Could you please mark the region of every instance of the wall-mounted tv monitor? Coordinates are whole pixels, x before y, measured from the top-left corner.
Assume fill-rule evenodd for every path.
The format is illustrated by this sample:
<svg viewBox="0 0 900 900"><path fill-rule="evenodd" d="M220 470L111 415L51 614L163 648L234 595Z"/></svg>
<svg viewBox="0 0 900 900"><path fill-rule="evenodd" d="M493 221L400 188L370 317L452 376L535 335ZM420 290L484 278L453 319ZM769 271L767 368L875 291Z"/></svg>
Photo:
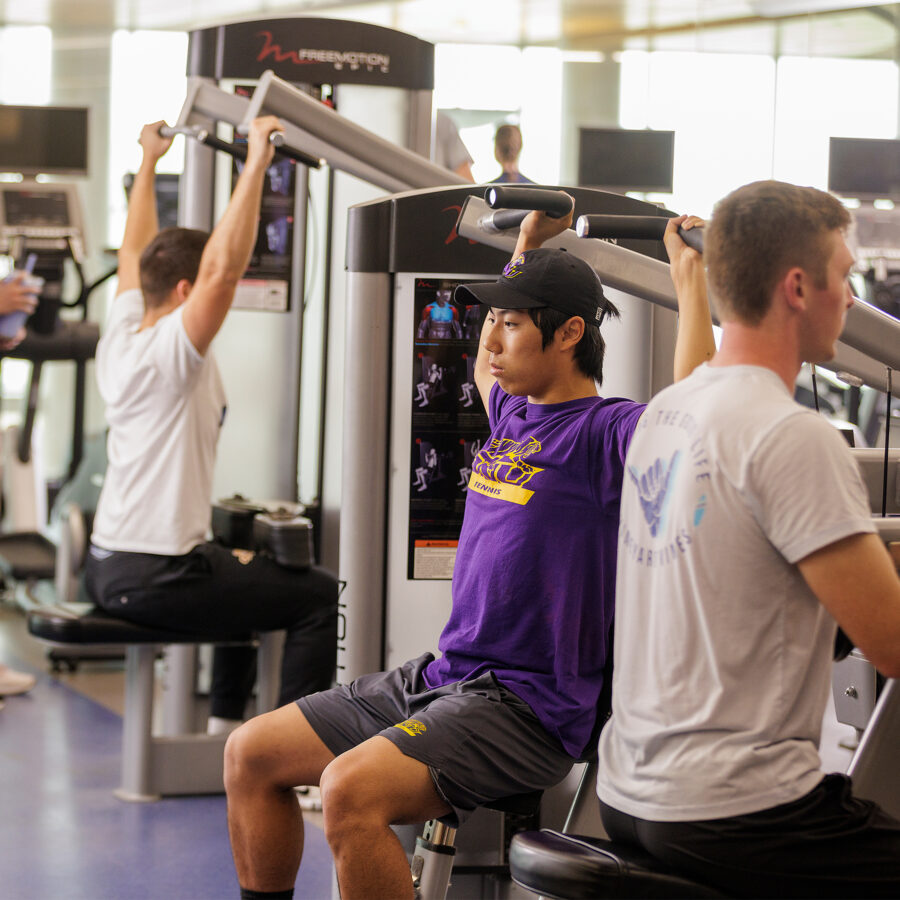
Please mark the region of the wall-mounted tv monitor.
<svg viewBox="0 0 900 900"><path fill-rule="evenodd" d="M628 191L669 193L673 190L674 131L630 130L615 128L581 128L579 140L578 184L621 193Z"/></svg>
<svg viewBox="0 0 900 900"><path fill-rule="evenodd" d="M862 199L900 197L900 140L890 139L870 139L831 137L829 144L828 189L843 196Z"/></svg>
<svg viewBox="0 0 900 900"><path fill-rule="evenodd" d="M5 106L0 106L0 172L19 173L27 176L42 174L87 176L88 172L88 109L80 107Z"/></svg>

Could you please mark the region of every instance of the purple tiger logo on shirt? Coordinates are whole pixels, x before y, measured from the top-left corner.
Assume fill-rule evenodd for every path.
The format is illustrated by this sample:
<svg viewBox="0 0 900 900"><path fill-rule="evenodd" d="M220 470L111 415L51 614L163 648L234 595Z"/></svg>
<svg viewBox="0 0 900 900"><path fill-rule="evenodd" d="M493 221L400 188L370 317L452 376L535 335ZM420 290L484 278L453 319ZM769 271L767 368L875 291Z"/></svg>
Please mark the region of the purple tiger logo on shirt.
<svg viewBox="0 0 900 900"><path fill-rule="evenodd" d="M473 471L485 478L508 484L523 485L543 469L525 462L525 458L541 450L541 444L536 438L532 437L525 442L519 442L506 438L493 440L480 451L473 465Z"/></svg>

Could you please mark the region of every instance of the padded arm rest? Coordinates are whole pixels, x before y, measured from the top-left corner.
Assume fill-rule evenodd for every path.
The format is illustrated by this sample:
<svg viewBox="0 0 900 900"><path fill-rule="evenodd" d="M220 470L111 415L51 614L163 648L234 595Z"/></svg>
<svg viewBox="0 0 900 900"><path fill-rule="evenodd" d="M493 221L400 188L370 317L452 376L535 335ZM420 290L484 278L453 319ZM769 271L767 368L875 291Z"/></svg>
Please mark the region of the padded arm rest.
<svg viewBox="0 0 900 900"><path fill-rule="evenodd" d="M175 632L141 626L110 615L98 607L93 607L83 614L74 614L57 607L39 607L28 612L28 630L33 636L52 643L69 644L133 644L146 643L163 644L186 643L223 643L221 638L206 638L202 635ZM247 634L233 637L234 642L247 642L251 637Z"/></svg>
<svg viewBox="0 0 900 900"><path fill-rule="evenodd" d="M573 836L546 829L539 832L523 832L513 837L509 857L511 874L516 883L537 894L563 900L595 900L599 898L716 898L725 896L712 888L689 880L671 871L640 849L600 838Z"/></svg>

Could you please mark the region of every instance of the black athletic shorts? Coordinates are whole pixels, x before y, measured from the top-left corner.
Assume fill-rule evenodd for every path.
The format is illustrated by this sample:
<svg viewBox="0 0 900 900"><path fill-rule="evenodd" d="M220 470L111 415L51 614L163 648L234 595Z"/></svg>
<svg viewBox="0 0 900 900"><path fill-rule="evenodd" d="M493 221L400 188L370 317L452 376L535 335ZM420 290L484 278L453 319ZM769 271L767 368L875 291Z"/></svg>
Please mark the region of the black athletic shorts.
<svg viewBox="0 0 900 900"><path fill-rule="evenodd" d="M529 706L488 672L474 679L429 690L423 679L423 670L434 658L428 653L394 670L361 677L348 685L304 697L296 702L316 733L336 756L379 734L394 743L404 754L427 765L438 794L454 809L454 815L443 818L447 825L458 827L475 808L503 797L548 788L563 779L575 761L543 727Z"/></svg>

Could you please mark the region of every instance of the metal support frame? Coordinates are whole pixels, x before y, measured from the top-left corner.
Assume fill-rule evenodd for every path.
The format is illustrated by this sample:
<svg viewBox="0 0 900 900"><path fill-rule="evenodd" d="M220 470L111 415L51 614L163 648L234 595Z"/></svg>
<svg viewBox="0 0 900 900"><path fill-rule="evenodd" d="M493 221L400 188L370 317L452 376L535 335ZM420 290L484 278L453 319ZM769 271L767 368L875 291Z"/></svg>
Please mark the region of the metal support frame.
<svg viewBox="0 0 900 900"><path fill-rule="evenodd" d="M323 160L331 167L351 174L390 192L455 184L466 184L467 180L417 153L393 143L349 120L268 70L262 76L250 100L224 91L205 79L189 78L187 93L175 129L199 126L207 130L211 121L225 122L245 133L254 118L271 114L280 117L284 124L284 146Z"/></svg>
<svg viewBox="0 0 900 900"><path fill-rule="evenodd" d="M326 160L331 167L347 172L390 192L455 184L467 183L466 179L411 150L402 147L356 124L277 76L270 70L263 74L249 104L239 130L247 130L252 119L262 115L274 114L283 120L286 145Z"/></svg>
<svg viewBox="0 0 900 900"><path fill-rule="evenodd" d="M247 98L221 89L209 79L194 77L189 77L186 97L175 126L177 128L192 126L207 127L210 122L224 122L237 127L243 120L250 102Z"/></svg>
<svg viewBox="0 0 900 900"><path fill-rule="evenodd" d="M454 845L457 830L436 820L429 820L425 825L422 836L418 837L411 863L411 873L417 900L444 900L450 883L456 850Z"/></svg>
<svg viewBox="0 0 900 900"><path fill-rule="evenodd" d="M168 692L179 692L178 703L167 699L168 713L164 716L167 734L153 735L154 677L155 661L159 648L157 644L133 644L126 647L126 678L123 724L121 784L114 792L119 799L132 802L149 802L168 796L223 793L224 789L223 776L223 757L226 735L211 735L193 732L193 697L196 644L170 645L169 650L176 651L170 661ZM263 633L260 638L257 672L257 713L272 710L276 704L284 631Z"/></svg>
<svg viewBox="0 0 900 900"><path fill-rule="evenodd" d="M834 359L820 365L840 374L846 373L881 391L886 389L885 365L900 370L900 321L863 301L857 301L849 311ZM597 271L604 283L614 288L677 312L677 301L667 263L647 257L603 240L578 238L574 230L569 230L546 242L545 246L563 248L585 260ZM472 195L462 209L457 227L458 233L462 237L512 252L515 247L518 230L493 233L482 226L482 219L488 223L492 210L482 198Z"/></svg>
<svg viewBox="0 0 900 900"><path fill-rule="evenodd" d="M855 795L876 801L885 811L896 817L900 817L900 768L896 765L897 748L900 743L900 689L896 680L892 679L885 684L874 711L852 759L847 773L852 781Z"/></svg>

